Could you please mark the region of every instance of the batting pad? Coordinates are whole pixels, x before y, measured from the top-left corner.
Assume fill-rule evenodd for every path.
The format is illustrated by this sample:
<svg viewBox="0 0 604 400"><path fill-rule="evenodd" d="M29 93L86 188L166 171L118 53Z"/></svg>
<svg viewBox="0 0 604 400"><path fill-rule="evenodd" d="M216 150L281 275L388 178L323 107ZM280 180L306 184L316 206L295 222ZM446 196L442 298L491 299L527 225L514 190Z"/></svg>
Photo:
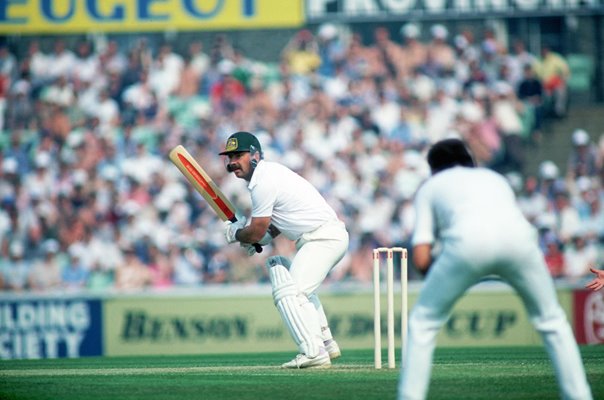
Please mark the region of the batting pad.
<svg viewBox="0 0 604 400"><path fill-rule="evenodd" d="M318 355L322 341L320 338L321 331L317 314L314 305L310 302L306 296L300 293L287 268L282 265L276 263L272 256L266 263L268 268L269 274L273 289L273 296L274 302L287 328L298 347L300 352L312 358Z"/></svg>
<svg viewBox="0 0 604 400"><path fill-rule="evenodd" d="M308 296L309 300L313 305L317 313L318 318L321 329L321 334L323 342L327 340L334 339L328 325L328 321L324 311L324 309L317 294L315 293Z"/></svg>

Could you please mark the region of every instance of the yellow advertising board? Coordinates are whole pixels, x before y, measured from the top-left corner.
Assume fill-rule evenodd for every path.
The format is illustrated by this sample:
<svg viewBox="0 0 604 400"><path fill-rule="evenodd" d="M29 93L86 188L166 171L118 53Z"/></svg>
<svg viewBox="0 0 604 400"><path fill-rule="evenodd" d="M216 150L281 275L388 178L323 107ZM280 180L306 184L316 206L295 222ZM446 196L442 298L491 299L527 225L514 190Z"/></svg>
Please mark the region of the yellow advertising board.
<svg viewBox="0 0 604 400"><path fill-rule="evenodd" d="M200 354L241 352L296 351L295 347L275 308L268 287L266 296L251 296L209 297L199 296L181 297L114 298L105 300L104 327L105 354L109 356L151 354ZM438 341L438 346L511 346L540 344L540 338L530 323L521 301L511 290L472 291L457 304L450 318L441 331ZM367 349L373 347L373 304L371 291L361 293L325 294L321 297L329 319L332 331L343 349ZM565 310L570 313L570 294L559 293ZM400 346L400 305L397 305L396 329L397 333L397 346ZM412 292L408 300L412 306L417 294ZM385 334L386 327L384 317L382 326Z"/></svg>
<svg viewBox="0 0 604 400"><path fill-rule="evenodd" d="M189 31L194 30L244 29L263 28L281 28L302 26L304 19L302 0L113 0L8 0L0 2L0 34L39 34L46 33L67 34L87 32L133 32L175 30Z"/></svg>

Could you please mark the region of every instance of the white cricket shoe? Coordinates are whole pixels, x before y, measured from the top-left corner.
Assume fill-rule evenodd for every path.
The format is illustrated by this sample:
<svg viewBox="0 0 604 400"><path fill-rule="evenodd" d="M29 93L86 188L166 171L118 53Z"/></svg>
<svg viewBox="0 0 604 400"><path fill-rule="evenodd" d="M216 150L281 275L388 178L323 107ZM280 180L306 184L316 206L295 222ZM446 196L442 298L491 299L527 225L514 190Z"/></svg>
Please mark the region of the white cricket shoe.
<svg viewBox="0 0 604 400"><path fill-rule="evenodd" d="M329 355L330 359L336 359L340 357L341 356L341 352L339 347L337 343L334 339L331 339L324 342L325 346L326 349Z"/></svg>
<svg viewBox="0 0 604 400"><path fill-rule="evenodd" d="M304 354L299 354L292 360L286 363L282 364L282 368L294 369L311 368L331 368L331 363L329 354L323 347L317 357L311 358Z"/></svg>

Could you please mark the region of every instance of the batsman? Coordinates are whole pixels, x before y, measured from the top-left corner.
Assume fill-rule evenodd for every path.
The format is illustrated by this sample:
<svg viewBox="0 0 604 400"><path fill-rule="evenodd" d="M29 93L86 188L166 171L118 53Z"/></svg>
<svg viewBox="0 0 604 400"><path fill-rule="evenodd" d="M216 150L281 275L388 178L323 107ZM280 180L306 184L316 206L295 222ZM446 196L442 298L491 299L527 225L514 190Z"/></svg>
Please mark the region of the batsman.
<svg viewBox="0 0 604 400"><path fill-rule="evenodd" d="M255 252L254 242L266 247L279 233L295 242L296 254L291 261L282 256L268 257L266 264L272 286L273 301L298 348L299 354L292 360L283 364L282 368L323 368L331 366L331 360L341 356L340 348L332 336L324 310L316 291L332 268L342 259L348 248L349 236L344 224L318 191L308 181L285 166L275 162L264 160L260 143L254 135L248 132L235 132L228 139L224 150L218 154L225 156L226 170L247 181L252 203L250 222L245 217L235 222L226 221L225 234L228 243L240 242L252 256Z"/></svg>

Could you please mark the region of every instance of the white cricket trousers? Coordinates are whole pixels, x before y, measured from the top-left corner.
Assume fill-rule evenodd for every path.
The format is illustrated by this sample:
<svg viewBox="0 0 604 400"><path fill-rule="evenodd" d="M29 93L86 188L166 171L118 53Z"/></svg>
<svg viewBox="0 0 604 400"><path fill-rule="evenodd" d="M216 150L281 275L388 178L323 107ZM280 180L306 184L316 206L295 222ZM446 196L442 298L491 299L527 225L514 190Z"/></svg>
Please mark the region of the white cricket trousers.
<svg viewBox="0 0 604 400"><path fill-rule="evenodd" d="M313 231L302 235L296 242L297 253L293 259L290 269L290 273L301 292L308 296L312 295L324 280L330 271L343 257L348 249L349 239L348 233L343 222L339 221L332 221L325 224Z"/></svg>
<svg viewBox="0 0 604 400"><path fill-rule="evenodd" d="M307 296L314 306L321 329L321 337L325 341L333 338L328 325L328 321L319 298L315 292L332 268L344 257L349 245L349 235L343 222L338 220L326 223L314 231L302 235L296 242L297 251L290 268L290 273L300 292Z"/></svg>
<svg viewBox="0 0 604 400"><path fill-rule="evenodd" d="M410 315L407 353L399 381L398 398L407 400L426 399L431 373L433 354L438 332L447 319L455 303L465 291L486 275L494 274L498 275L512 286L522 299L534 327L540 333L554 368L562 398L590 400L592 397L577 344L565 314L557 299L554 284L543 260L543 256L536 245L526 245L522 248L501 246L500 251L479 245L469 251L446 247L431 267L415 306ZM489 255L485 256L485 248L489 249Z"/></svg>

